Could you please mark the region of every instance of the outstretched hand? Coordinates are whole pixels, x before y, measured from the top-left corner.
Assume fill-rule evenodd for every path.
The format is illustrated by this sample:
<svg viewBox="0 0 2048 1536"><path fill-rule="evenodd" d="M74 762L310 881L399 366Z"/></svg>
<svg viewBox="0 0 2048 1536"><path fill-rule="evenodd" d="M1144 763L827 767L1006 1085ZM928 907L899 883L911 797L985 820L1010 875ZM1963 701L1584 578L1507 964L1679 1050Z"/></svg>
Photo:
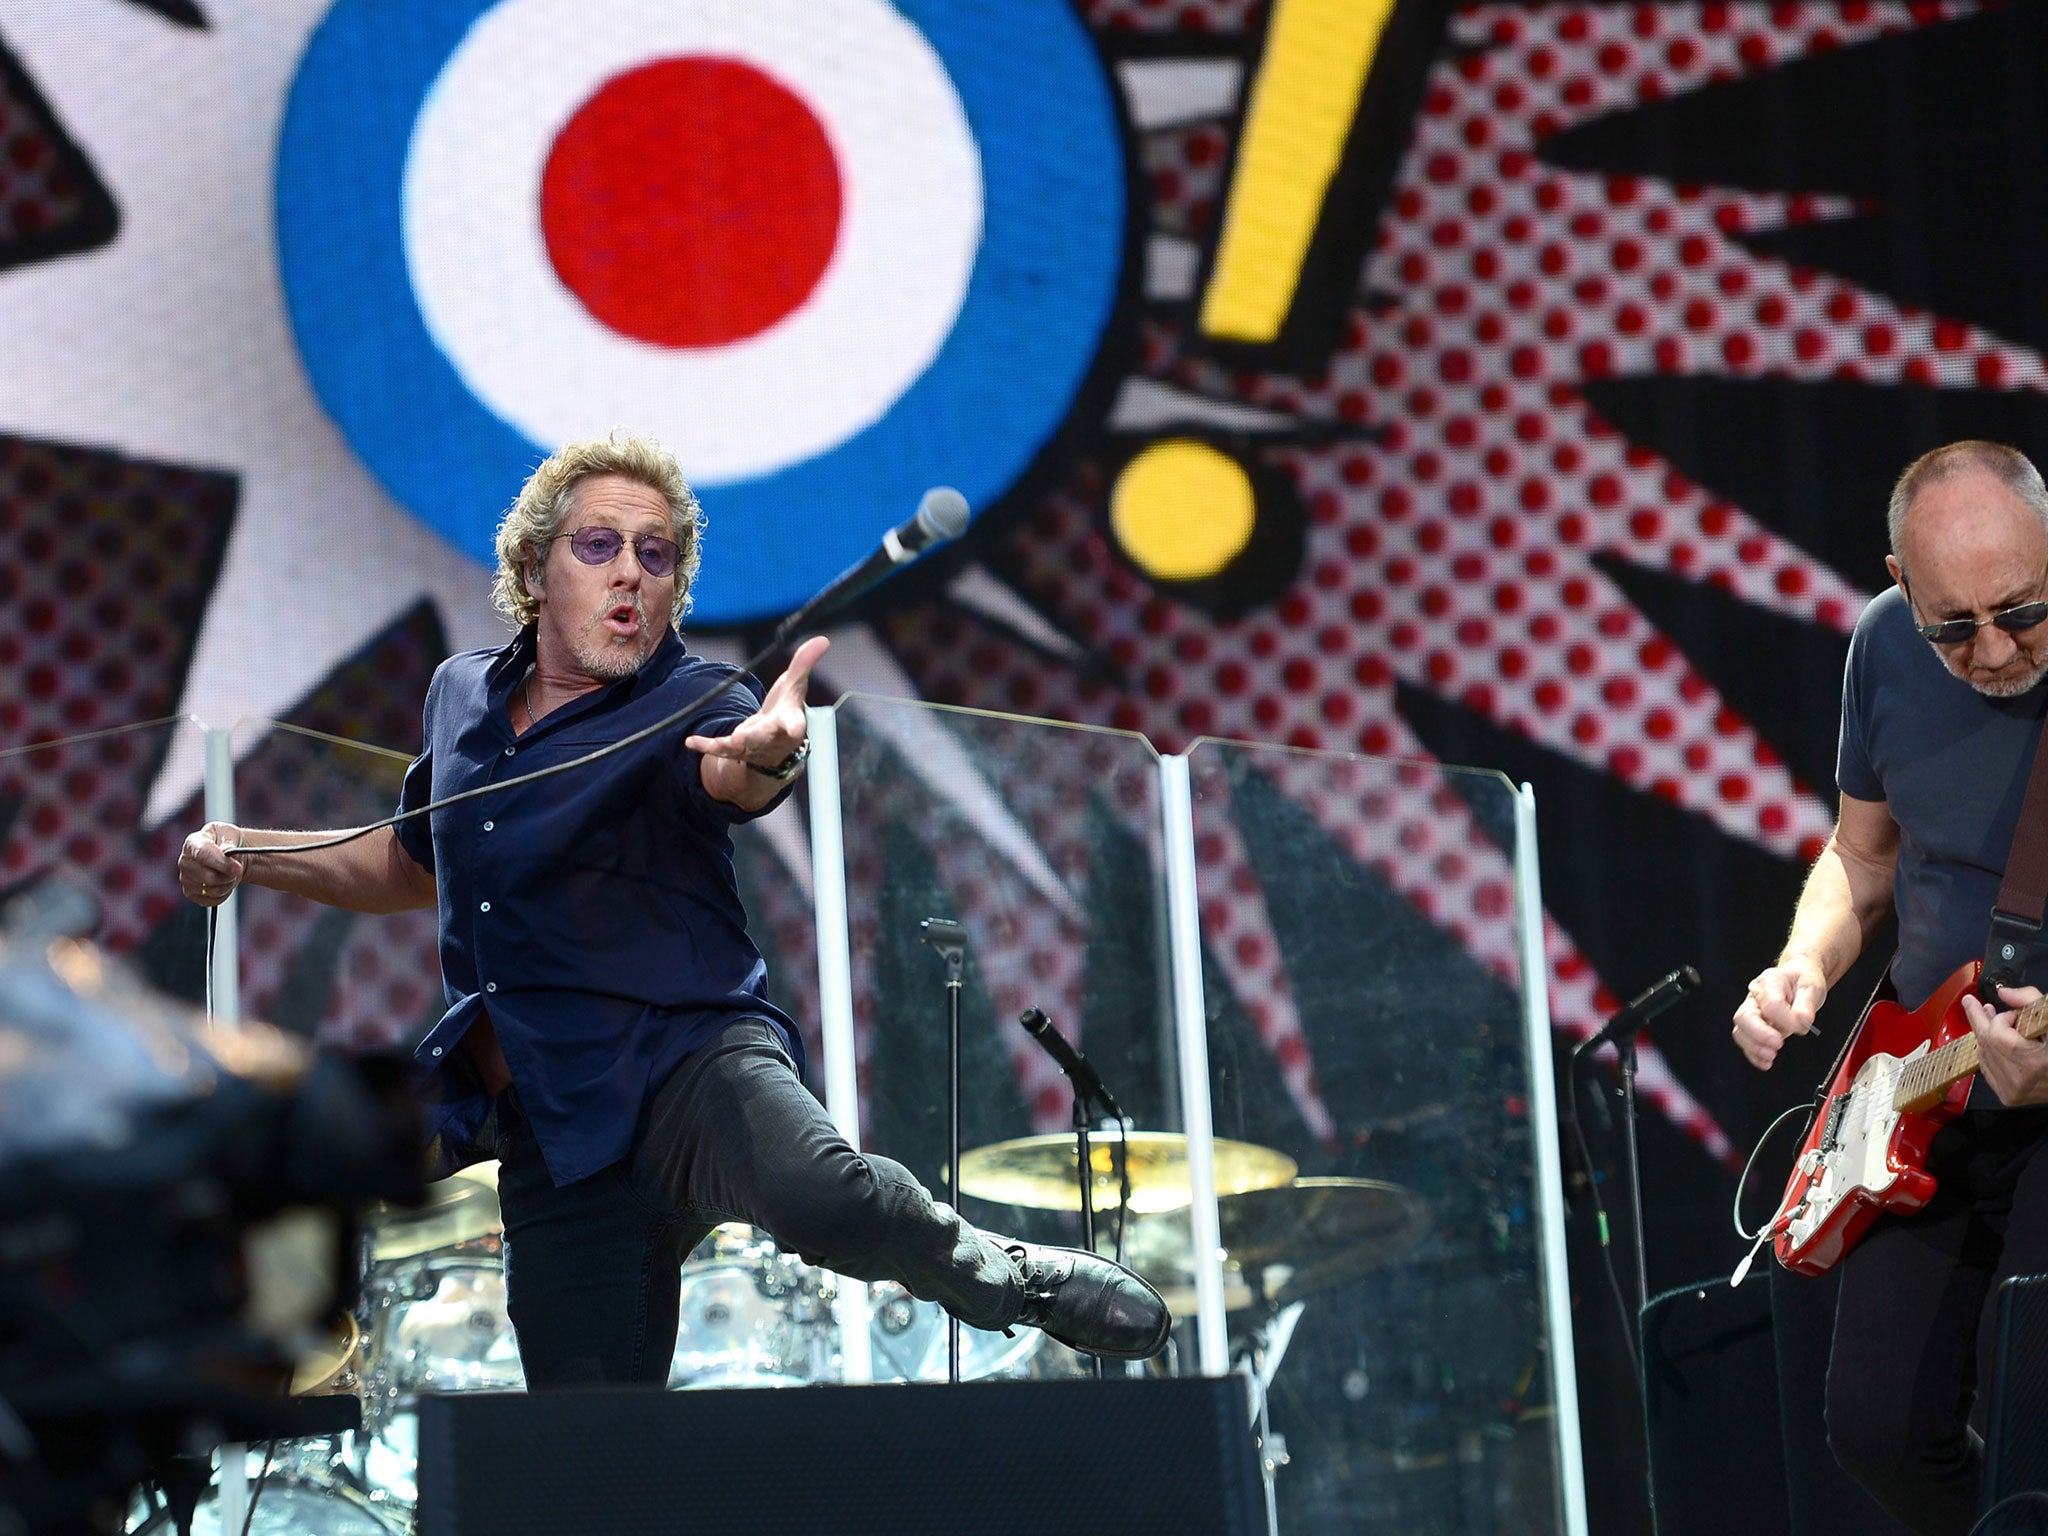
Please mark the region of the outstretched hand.
<svg viewBox="0 0 2048 1536"><path fill-rule="evenodd" d="M702 756L706 787L714 797L728 803L750 806L764 805L784 787L777 780L752 771L751 765L770 770L787 761L807 740L806 700L812 671L829 648L829 639L817 635L801 643L788 665L770 687L759 709L721 737L689 736L683 745Z"/></svg>

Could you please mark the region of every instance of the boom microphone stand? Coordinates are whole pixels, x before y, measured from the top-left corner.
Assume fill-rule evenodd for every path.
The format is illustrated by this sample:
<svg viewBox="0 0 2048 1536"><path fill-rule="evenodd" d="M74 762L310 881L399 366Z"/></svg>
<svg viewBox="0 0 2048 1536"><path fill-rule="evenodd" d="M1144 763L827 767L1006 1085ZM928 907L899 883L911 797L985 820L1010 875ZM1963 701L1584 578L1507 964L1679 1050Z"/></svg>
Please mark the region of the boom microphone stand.
<svg viewBox="0 0 2048 1536"><path fill-rule="evenodd" d="M1599 1032L1575 1046L1570 1057L1574 1070L1580 1058L1605 1042L1615 1044L1622 1085L1625 1154L1629 1172L1632 1244L1637 1284L1637 1318L1649 1300L1643 1215L1642 1172L1638 1143L1637 1068L1637 1036L1650 1021L1699 987L1702 979L1692 965L1682 965L1629 1001ZM1622 1308L1623 1331L1634 1353L1639 1391L1647 1402L1647 1389L1643 1379L1646 1363L1635 1326L1631 1328L1625 1304ZM1654 1479L1646 1479L1652 1530L1658 1528ZM1569 1085L1576 1128L1577 1085L1574 1072ZM1610 1258L1606 1267L1619 1304L1622 1300ZM1589 1158L1587 1171L1597 1208L1598 1198ZM1600 1211L1602 1249L1606 1245L1606 1219ZM1581 1136L1581 1156L1586 1155Z"/></svg>

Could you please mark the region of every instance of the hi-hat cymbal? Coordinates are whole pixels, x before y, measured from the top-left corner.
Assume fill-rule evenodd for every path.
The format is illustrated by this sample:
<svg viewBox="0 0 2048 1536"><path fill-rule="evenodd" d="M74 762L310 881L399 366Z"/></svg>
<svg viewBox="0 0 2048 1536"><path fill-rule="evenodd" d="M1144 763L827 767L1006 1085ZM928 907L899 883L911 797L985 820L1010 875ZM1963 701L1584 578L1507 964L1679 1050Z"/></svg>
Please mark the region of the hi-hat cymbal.
<svg viewBox="0 0 2048 1536"><path fill-rule="evenodd" d="M474 1178L458 1176L427 1185L424 1202L416 1209L380 1204L369 1213L368 1223L373 1236L373 1253L376 1260L402 1259L478 1238L502 1229L496 1189Z"/></svg>
<svg viewBox="0 0 2048 1536"><path fill-rule="evenodd" d="M1219 1197L1218 1213L1226 1276L1227 1308L1238 1294L1248 1301L1261 1294L1275 1305L1284 1305L1393 1261L1414 1247L1429 1231L1434 1218L1428 1206L1416 1193L1395 1184L1357 1178L1303 1178L1282 1186L1256 1189ZM1129 1236L1128 1251L1131 1265L1160 1289L1193 1294L1192 1244L1188 1212L1142 1216Z"/></svg>
<svg viewBox="0 0 2048 1536"><path fill-rule="evenodd" d="M1079 1211L1080 1205L1075 1138L1070 1134L1050 1134L1007 1141L967 1151L961 1157L959 1187L963 1192L997 1203L1041 1209ZM1097 1212L1114 1210L1120 1201L1119 1156L1127 1156L1131 1187L1130 1211L1140 1214L1170 1211L1188 1204L1192 1198L1185 1136L1177 1133L1133 1131L1120 1141L1112 1131L1091 1140L1092 1202ZM1276 1151L1255 1145L1218 1139L1213 1144L1218 1194L1232 1194L1286 1184L1299 1171L1293 1160Z"/></svg>

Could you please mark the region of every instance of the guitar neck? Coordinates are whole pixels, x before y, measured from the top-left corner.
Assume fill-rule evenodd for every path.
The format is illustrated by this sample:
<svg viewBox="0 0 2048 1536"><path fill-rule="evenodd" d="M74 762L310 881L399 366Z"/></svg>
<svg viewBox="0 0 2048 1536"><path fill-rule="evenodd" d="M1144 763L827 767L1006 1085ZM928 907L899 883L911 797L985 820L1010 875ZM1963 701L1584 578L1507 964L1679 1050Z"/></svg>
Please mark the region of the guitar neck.
<svg viewBox="0 0 2048 1536"><path fill-rule="evenodd" d="M1940 1098L1952 1084L1977 1070L1981 1059L1976 1034L1966 1033L1910 1063L1901 1073L1895 1089L1893 1104L1895 1111L1908 1112L1922 1109ZM2037 1040L2048 1034L2048 996L2019 1011L2014 1024L2025 1039Z"/></svg>

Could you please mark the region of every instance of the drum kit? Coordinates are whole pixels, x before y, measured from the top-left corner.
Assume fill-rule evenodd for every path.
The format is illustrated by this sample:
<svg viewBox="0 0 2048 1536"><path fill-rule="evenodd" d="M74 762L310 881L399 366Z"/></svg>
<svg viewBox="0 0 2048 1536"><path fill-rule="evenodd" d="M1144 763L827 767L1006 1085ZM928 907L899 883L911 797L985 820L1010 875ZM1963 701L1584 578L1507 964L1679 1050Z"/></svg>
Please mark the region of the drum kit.
<svg viewBox="0 0 2048 1536"><path fill-rule="evenodd" d="M354 1433L251 1450L249 1475L260 1487L247 1536L397 1536L411 1530L417 1494L415 1410L420 1394L518 1390L525 1385L506 1304L504 1251L494 1164L480 1164L434 1186L418 1209L378 1208L368 1220L361 1301L298 1366L294 1393L354 1393L362 1403L361 1428ZM1395 1185L1354 1178L1303 1178L1284 1154L1248 1143L1216 1140L1213 1157L1233 1351L1268 1383L1278 1363L1273 1322L1298 1316L1303 1299L1395 1260L1427 1235L1432 1216L1421 1198ZM841 1379L836 1278L785 1253L757 1229L729 1224L713 1231L682 1265L679 1327L668 1383L671 1390L798 1386ZM1170 1133L1113 1131L1090 1146L1095 1208L1104 1243L1128 1179L1127 1262L1158 1286L1178 1318L1196 1309L1186 1138ZM1080 1211L1075 1139L1057 1134L1008 1141L964 1153L959 1174L962 1192L998 1204L1056 1212ZM944 1312L890 1283L868 1286L869 1352L876 1381L945 1381L949 1333ZM1033 1329L1009 1335L962 1328L962 1379L1081 1377L1086 1360ZM203 1536L219 1531L218 1511L203 1503L193 1526ZM130 1530L155 1530L168 1516L144 1507Z"/></svg>

